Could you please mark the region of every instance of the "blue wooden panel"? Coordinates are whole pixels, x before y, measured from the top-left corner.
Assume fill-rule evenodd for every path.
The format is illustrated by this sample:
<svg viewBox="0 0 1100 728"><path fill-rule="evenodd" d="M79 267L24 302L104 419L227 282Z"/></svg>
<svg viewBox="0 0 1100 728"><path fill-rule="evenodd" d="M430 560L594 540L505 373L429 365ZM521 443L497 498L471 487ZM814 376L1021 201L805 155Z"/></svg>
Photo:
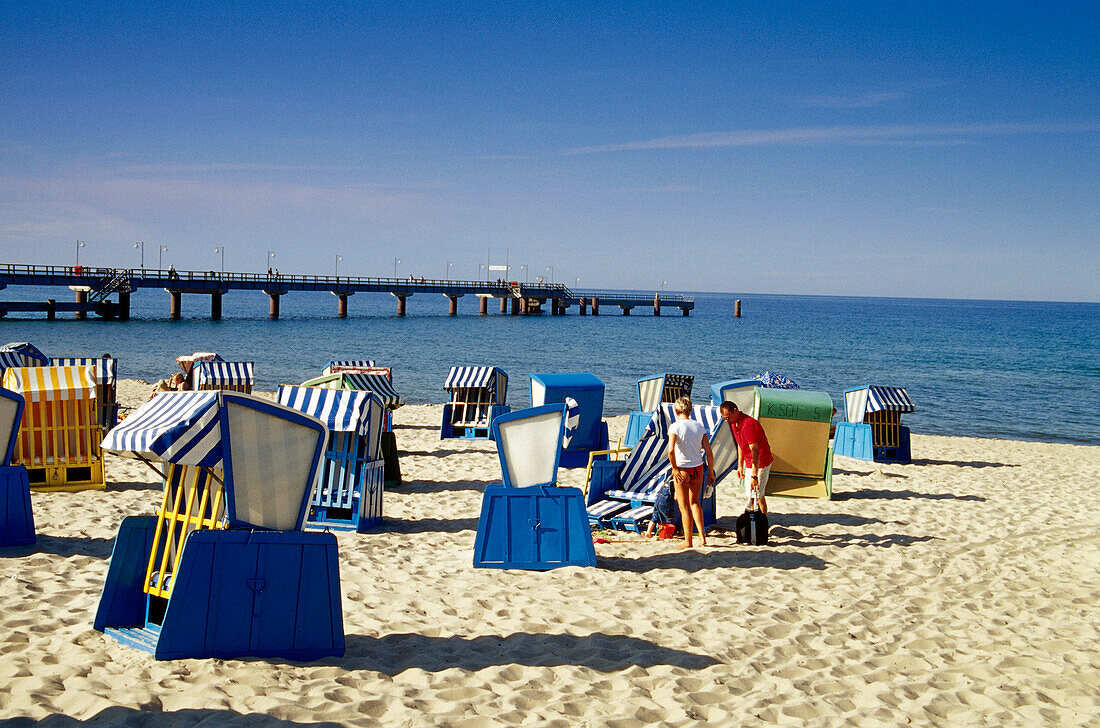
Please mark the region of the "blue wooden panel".
<svg viewBox="0 0 1100 728"><path fill-rule="evenodd" d="M836 454L863 460L874 460L874 450L872 442L872 429L870 425L859 423L838 423L834 435L834 453Z"/></svg>
<svg viewBox="0 0 1100 728"><path fill-rule="evenodd" d="M198 588L188 595L188 601L209 599L210 605L206 628L208 654L214 656L237 656L250 654L251 634L253 623L253 593L259 548L249 541L249 530L216 532L212 531L194 533L190 538L187 548L202 546L204 552L211 553L211 579L208 592ZM173 601L185 595L177 592L173 594ZM210 538L207 534L219 536L224 538ZM208 566L203 558L203 569ZM188 561L189 555L185 555L184 561Z"/></svg>
<svg viewBox="0 0 1100 728"><path fill-rule="evenodd" d="M604 494L608 491L620 488L619 480L625 461L616 461L606 460L604 461L594 461L587 493L586 506L604 499Z"/></svg>
<svg viewBox="0 0 1100 728"><path fill-rule="evenodd" d="M217 566L215 559L215 545L203 536L208 533L221 533L212 531L196 531L188 535L179 569L174 576L169 599L162 623L166 629L162 629L157 641L155 656L159 659L170 659L207 654L216 638L210 633L211 611L210 586ZM236 607L242 611L248 611L250 604L240 604Z"/></svg>
<svg viewBox="0 0 1100 728"><path fill-rule="evenodd" d="M339 580L337 545L333 534L315 534L324 538L314 543L303 546L301 580L298 590L297 615L293 641L294 659L312 659L327 655L342 655L345 648Z"/></svg>
<svg viewBox="0 0 1100 728"><path fill-rule="evenodd" d="M24 466L2 466L0 470L0 547L8 547L29 545L35 543L36 539L30 496L28 472Z"/></svg>
<svg viewBox="0 0 1100 728"><path fill-rule="evenodd" d="M629 416L626 433L623 444L627 447L634 447L641 438L641 436L651 420L654 412L632 411Z"/></svg>
<svg viewBox="0 0 1100 728"><path fill-rule="evenodd" d="M144 576L152 544L157 518L153 516L130 516L123 520L114 544L106 578L93 626L98 632L113 627L142 627L145 621L146 597L143 588Z"/></svg>
<svg viewBox="0 0 1100 728"><path fill-rule="evenodd" d="M286 543L281 539L271 540L255 533L253 542L258 544L256 574L249 583L250 589L253 593L253 617L249 653L255 654L292 646L297 618L298 597L302 588L313 588L302 583L302 558L303 544L294 542Z"/></svg>
<svg viewBox="0 0 1100 728"><path fill-rule="evenodd" d="M493 484L485 489L475 542L474 567L545 570L569 565L594 566L596 559L582 493L579 489L552 487L513 488Z"/></svg>

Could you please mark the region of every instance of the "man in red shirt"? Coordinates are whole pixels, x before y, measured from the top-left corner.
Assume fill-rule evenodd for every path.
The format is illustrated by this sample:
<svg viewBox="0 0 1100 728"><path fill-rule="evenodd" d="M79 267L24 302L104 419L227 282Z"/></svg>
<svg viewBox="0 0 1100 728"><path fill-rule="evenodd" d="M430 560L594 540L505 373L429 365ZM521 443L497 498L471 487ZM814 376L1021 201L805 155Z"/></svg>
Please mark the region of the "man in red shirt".
<svg viewBox="0 0 1100 728"><path fill-rule="evenodd" d="M755 498L762 513L767 514L765 491L773 459L765 432L757 420L740 411L735 403L725 400L720 406L720 412L730 426L739 449L738 476L745 485L746 496L749 500L747 507L751 509ZM750 472L746 480L746 470Z"/></svg>

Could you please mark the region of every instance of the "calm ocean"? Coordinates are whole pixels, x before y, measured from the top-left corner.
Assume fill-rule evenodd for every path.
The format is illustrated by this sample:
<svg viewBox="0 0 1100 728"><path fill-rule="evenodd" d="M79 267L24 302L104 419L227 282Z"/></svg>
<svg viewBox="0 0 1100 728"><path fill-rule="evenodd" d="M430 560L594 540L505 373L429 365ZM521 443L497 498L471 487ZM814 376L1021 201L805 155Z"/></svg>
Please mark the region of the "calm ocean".
<svg viewBox="0 0 1100 728"><path fill-rule="evenodd" d="M785 374L807 389L827 391L841 411L843 390L868 383L906 386L919 411L905 417L914 432L1100 445L1100 304L709 294L696 294L697 307L687 319L671 308L659 319L643 308L624 318L615 307L603 306L600 316L526 317L477 314L477 298L462 298L457 318L446 316L446 298L436 294L410 297L407 318L395 317L396 301L387 295L357 294L349 300L349 318L335 319L336 299L329 294L292 293L282 298L280 321L267 320L267 299L262 293L234 292L224 296L223 321L208 321L209 298L184 295L182 322L168 322L168 293L144 290L134 293L131 322L30 318L0 320L3 341L29 341L51 356L113 355L119 359L119 376L153 381L175 370L174 356L199 350L215 350L228 360L255 360L258 387L267 390L316 375L328 360L369 358L393 368L396 387L410 403L444 402L443 381L451 365L498 365L510 374L509 404L516 408L529 404L528 372L591 371L606 383L605 415L623 414L635 405L635 380L657 371L694 374L697 400L707 401L711 383L772 371ZM68 290L17 288L2 292L8 300L69 299ZM733 318L734 299L743 300L743 319Z"/></svg>

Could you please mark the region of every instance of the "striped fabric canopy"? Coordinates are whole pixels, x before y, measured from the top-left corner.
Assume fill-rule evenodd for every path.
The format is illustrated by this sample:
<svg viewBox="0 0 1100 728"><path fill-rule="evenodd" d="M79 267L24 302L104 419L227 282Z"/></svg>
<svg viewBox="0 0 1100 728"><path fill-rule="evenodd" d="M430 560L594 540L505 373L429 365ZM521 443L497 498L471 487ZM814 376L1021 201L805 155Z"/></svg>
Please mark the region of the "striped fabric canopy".
<svg viewBox="0 0 1100 728"><path fill-rule="evenodd" d="M102 442L103 449L125 457L167 461L179 464L221 468L223 458L218 417L218 392L164 392L156 395L109 432Z"/></svg>
<svg viewBox="0 0 1100 728"><path fill-rule="evenodd" d="M52 401L70 401L92 399L96 398L96 384L91 367L75 366L65 366L47 367L15 367L7 369L3 377L3 387L19 393L29 402Z"/></svg>
<svg viewBox="0 0 1100 728"><path fill-rule="evenodd" d="M668 440L668 428L675 419L672 403L663 403L656 410L623 468L621 483L626 491L640 485L650 486L671 467L667 456ZM701 423L711 439L719 424L725 424L718 407L706 405L693 405L692 418Z"/></svg>
<svg viewBox="0 0 1100 728"><path fill-rule="evenodd" d="M379 432L381 425L382 401L370 391L359 391L285 385L280 385L277 395L277 403L296 409L320 420L333 432L354 432L368 437L372 431Z"/></svg>
<svg viewBox="0 0 1100 728"><path fill-rule="evenodd" d="M98 384L110 386L115 384L117 375L117 359L113 358L50 358L50 366L82 366L95 367L95 379Z"/></svg>
<svg viewBox="0 0 1100 728"><path fill-rule="evenodd" d="M563 448L568 448L571 441L580 424L580 405L575 399L567 396L565 399L566 411L564 427L564 433L562 445Z"/></svg>
<svg viewBox="0 0 1100 728"><path fill-rule="evenodd" d="M213 352L196 352L192 354L180 356L176 359L177 363L185 375L190 375L194 364L199 361L223 361L222 357Z"/></svg>
<svg viewBox="0 0 1100 728"><path fill-rule="evenodd" d="M22 363L15 366L37 367L35 366L49 366L49 360L43 352L33 345L27 342L10 342L0 347L0 353L14 353L22 355Z"/></svg>
<svg viewBox="0 0 1100 728"><path fill-rule="evenodd" d="M384 407L389 410L395 410L404 404L403 399L394 388L388 375L388 369L385 374L379 373L339 372L312 378L304 382L299 386L308 387L313 387L336 390L352 390L372 392L380 399Z"/></svg>
<svg viewBox="0 0 1100 728"><path fill-rule="evenodd" d="M322 371L322 374L328 374L335 373L343 369L372 368L376 366L375 361L371 360L335 360L329 362Z"/></svg>
<svg viewBox="0 0 1100 728"><path fill-rule="evenodd" d="M450 390L460 388L487 388L493 396L495 403L501 404L505 403L508 376L505 372L497 367L452 367L449 372L444 384L444 390Z"/></svg>
<svg viewBox="0 0 1100 728"><path fill-rule="evenodd" d="M19 351L0 351L0 371L15 367L23 367L36 364L33 362L28 362L27 357Z"/></svg>
<svg viewBox="0 0 1100 728"><path fill-rule="evenodd" d="M875 386L868 386L867 412L873 412L886 410L906 413L915 411L914 406L905 388L899 387Z"/></svg>
<svg viewBox="0 0 1100 728"><path fill-rule="evenodd" d="M251 362L199 361L194 364L192 372L193 381L196 388L205 385L236 385L241 384L254 385L253 369L255 364Z"/></svg>
<svg viewBox="0 0 1100 728"><path fill-rule="evenodd" d="M670 397L671 391L677 390L682 391L683 396L691 396L694 379L693 375L673 374L662 374L640 379L637 383L640 407L640 411L652 411L662 402L673 401Z"/></svg>

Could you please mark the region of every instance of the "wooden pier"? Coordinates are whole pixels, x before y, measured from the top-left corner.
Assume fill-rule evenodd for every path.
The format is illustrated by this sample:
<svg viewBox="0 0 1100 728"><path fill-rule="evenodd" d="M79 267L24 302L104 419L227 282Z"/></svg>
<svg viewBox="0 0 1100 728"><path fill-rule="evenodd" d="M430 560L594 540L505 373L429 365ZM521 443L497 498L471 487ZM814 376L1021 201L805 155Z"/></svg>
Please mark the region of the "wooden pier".
<svg viewBox="0 0 1100 728"><path fill-rule="evenodd" d="M280 297L294 291L328 291L337 298L336 316L347 317L349 297L357 293L388 293L396 299L396 315L405 316L407 298L417 294L440 294L448 300L448 315L458 315L458 299L468 294L479 298L479 315L489 314L489 299L498 299L500 314L527 315L549 312L552 316L564 315L575 305L579 315L599 315L601 306L629 315L634 308L648 309L660 317L663 308L678 310L686 317L694 307L694 300L675 293L646 295L573 291L562 284L399 278L286 275L141 269L124 269L0 264L0 290L16 286L66 287L75 293L73 302L61 302L51 298L41 302L0 301L0 318L11 312L42 311L51 320L59 312L75 312L76 318L85 319L90 312L105 318L129 319L131 294L141 288L166 290L169 294L169 319L181 319L183 294L210 296L210 318L221 319L222 296L232 290L261 291L269 297L269 318L278 319Z"/></svg>

